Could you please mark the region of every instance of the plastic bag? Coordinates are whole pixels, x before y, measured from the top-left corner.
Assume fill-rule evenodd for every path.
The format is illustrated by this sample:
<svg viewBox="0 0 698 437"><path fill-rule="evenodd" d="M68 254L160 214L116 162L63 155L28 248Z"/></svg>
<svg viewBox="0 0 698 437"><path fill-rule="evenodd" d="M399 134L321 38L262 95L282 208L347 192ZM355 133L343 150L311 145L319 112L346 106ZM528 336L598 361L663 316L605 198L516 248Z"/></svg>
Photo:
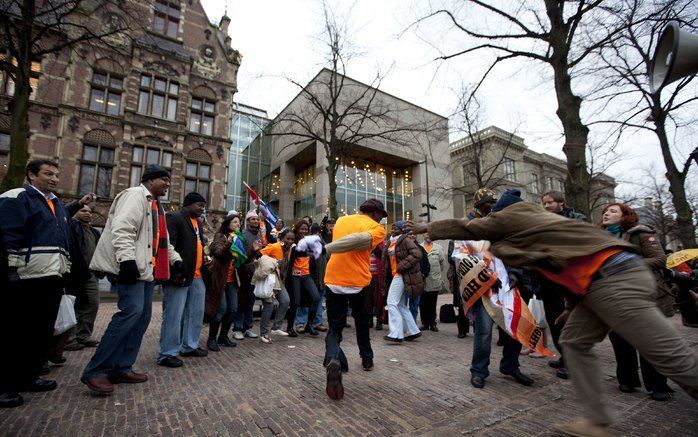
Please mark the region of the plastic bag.
<svg viewBox="0 0 698 437"><path fill-rule="evenodd" d="M72 295L63 294L54 326L54 335L58 335L63 333L74 327L77 323L74 307L76 297Z"/></svg>
<svg viewBox="0 0 698 437"><path fill-rule="evenodd" d="M261 299L266 299L270 298L274 296L274 287L276 283L276 278L274 274L269 275L263 280L258 281L255 283L254 292L255 297Z"/></svg>
<svg viewBox="0 0 698 437"><path fill-rule="evenodd" d="M543 301L534 296L530 300L528 305L529 309L533 316L535 320L538 327L542 329L548 328L544 307Z"/></svg>

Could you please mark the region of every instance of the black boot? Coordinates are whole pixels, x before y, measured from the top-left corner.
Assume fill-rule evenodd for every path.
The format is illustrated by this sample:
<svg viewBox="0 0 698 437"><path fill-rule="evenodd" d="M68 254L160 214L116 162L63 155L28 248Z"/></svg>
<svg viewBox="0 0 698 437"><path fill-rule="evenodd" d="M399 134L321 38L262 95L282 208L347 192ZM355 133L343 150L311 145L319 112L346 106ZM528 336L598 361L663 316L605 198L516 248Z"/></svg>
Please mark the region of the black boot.
<svg viewBox="0 0 698 437"><path fill-rule="evenodd" d="M210 324L208 339L206 344L208 349L216 352L221 351L217 341L218 332L220 327L220 322L215 322L211 321Z"/></svg>
<svg viewBox="0 0 698 437"><path fill-rule="evenodd" d="M221 345L229 347L235 347L237 344L228 337L228 333L233 323L232 317L225 316L223 320L221 326L221 330L217 342Z"/></svg>

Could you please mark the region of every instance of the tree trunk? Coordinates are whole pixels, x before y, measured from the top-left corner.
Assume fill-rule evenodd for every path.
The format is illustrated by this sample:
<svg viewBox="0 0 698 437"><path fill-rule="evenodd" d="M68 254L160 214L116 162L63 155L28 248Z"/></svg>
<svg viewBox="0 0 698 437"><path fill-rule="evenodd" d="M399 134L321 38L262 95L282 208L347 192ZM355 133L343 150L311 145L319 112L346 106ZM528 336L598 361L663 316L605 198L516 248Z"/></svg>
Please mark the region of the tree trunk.
<svg viewBox="0 0 698 437"><path fill-rule="evenodd" d="M336 162L333 156L328 156L328 160L330 164L327 167L327 171L329 182L329 194L328 203L329 213L330 217L337 219L338 218L337 203L336 195L337 185L335 178L336 174L337 165L332 163Z"/></svg>
<svg viewBox="0 0 698 437"><path fill-rule="evenodd" d="M16 31L18 57L17 62L14 94L10 104L11 115L10 138L10 157L7 172L0 186L0 193L8 190L22 186L25 176L26 165L29 158L28 148L29 128L28 118L29 100L31 92L30 75L32 58L31 57L32 50L31 43L35 10L34 0L24 0L22 7L22 13L21 28Z"/></svg>
<svg viewBox="0 0 698 437"><path fill-rule="evenodd" d="M665 128L665 116L658 95L653 97L653 103L652 114L655 127L655 132L659 140L661 150L666 169L666 177L669 182L669 190L672 195L672 201L676 213L677 231L678 237L684 248L696 248L695 227L693 221L693 213L687 199L685 189L685 181L686 175L681 172L676 166L670 151L670 147Z"/></svg>

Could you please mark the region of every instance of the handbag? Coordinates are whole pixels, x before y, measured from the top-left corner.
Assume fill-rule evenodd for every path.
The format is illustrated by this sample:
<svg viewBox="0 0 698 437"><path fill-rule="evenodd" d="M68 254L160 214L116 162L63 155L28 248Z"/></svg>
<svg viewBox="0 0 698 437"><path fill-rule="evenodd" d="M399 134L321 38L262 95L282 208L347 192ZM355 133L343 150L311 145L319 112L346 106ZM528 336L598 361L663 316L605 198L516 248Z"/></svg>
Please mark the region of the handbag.
<svg viewBox="0 0 698 437"><path fill-rule="evenodd" d="M439 315L439 319L441 323L456 323L456 315L455 310L453 304L445 304L440 307Z"/></svg>
<svg viewBox="0 0 698 437"><path fill-rule="evenodd" d="M72 295L63 294L54 326L54 335L59 335L67 331L76 325L77 323L74 307L76 297Z"/></svg>
<svg viewBox="0 0 698 437"><path fill-rule="evenodd" d="M545 329L549 327L546 318L543 301L534 296L529 301L528 307L535 320L538 327L542 329Z"/></svg>

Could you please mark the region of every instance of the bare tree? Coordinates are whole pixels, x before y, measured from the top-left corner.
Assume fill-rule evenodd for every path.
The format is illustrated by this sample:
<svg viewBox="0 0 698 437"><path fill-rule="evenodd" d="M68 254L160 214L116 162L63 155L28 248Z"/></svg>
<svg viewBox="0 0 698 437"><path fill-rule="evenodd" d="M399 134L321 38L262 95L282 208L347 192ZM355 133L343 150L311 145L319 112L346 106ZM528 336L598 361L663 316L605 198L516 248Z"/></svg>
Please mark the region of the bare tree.
<svg viewBox="0 0 698 437"><path fill-rule="evenodd" d="M616 3L599 0L577 0L573 1L547 0L536 2L527 1L507 2L501 8L480 0L469 0L466 5L474 6L461 14L455 7L434 10L422 17L415 25L436 17L445 17L448 23L469 40L475 40L463 49L449 53L444 53L437 59L446 60L476 52L496 52L496 58L489 65L482 76L478 86L484 82L497 65L513 59L524 59L539 62L551 69L558 106L556 114L561 124L565 139L563 150L567 158L568 173L565 184L566 198L570 206L585 213L589 213L588 187L591 177L588 170L585 154L589 131L581 116L582 97L573 90L572 81L575 69L588 60L591 55L598 52L616 36L620 30L613 16L618 12ZM467 18L478 16L477 21ZM489 26L483 31L482 26Z"/></svg>
<svg viewBox="0 0 698 437"><path fill-rule="evenodd" d="M0 69L14 84L14 91L8 106L11 112L10 135L10 158L7 172L0 186L0 192L20 186L24 179L25 166L29 157L28 144L30 133L28 118L32 88L32 64L71 50L108 49L120 51L122 39L130 36L128 31L138 19L130 6L131 0L0 0Z"/></svg>
<svg viewBox="0 0 698 437"><path fill-rule="evenodd" d="M320 72L310 84L304 85L293 79L288 80L300 89L300 104L283 111L272 123L272 135L287 139L283 147L278 150L279 155L286 148L302 144L321 144L328 162L327 173L329 180L329 209L332 216L337 216L336 182L335 178L342 158L350 154L352 147L372 142L384 144L388 148L397 146L421 151L421 156L429 155L430 151L428 133L440 130L446 131L444 119L435 115L425 116L419 119L413 114L402 118L410 109L395 99L389 99L379 89L383 76L378 72L370 83L363 84L346 76L348 64L356 54L351 49L347 26L337 19L334 12L324 4L324 30L322 40L326 54L327 67Z"/></svg>
<svg viewBox="0 0 698 437"><path fill-rule="evenodd" d="M695 31L698 27L698 5L690 0L668 0L649 2L637 0L624 0L619 18L623 26L622 32L598 58L602 61L599 66L589 71L600 79L599 91L591 95L592 99L604 102L607 108L617 105L623 108L617 117L596 121L616 125L618 135L628 134L640 131L647 131L655 133L661 151L674 209L676 213L677 232L682 245L687 248L696 247L696 230L692 211L687 198L685 187L691 164L691 156L682 156L676 152L676 145L670 138L676 132L695 122L694 111L687 118L683 109L698 99L695 88L694 76L690 76L678 82L676 86L665 88L663 97L650 91L648 72L652 57L661 31L670 20L679 21L683 27Z"/></svg>

